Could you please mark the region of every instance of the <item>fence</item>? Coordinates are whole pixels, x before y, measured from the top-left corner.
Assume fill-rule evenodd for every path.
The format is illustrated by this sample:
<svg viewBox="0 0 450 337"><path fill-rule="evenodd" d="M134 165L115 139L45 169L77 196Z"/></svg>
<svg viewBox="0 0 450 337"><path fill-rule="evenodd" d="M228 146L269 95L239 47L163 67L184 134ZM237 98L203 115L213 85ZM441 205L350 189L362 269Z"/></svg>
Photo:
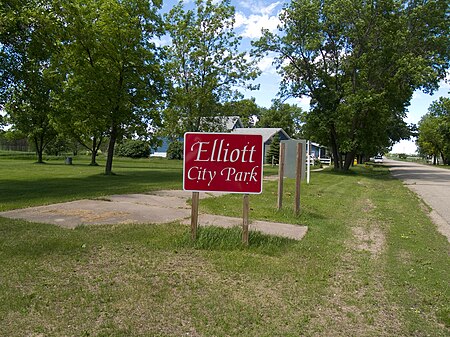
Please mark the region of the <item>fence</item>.
<svg viewBox="0 0 450 337"><path fill-rule="evenodd" d="M13 140L0 139L0 150L11 151L28 151L30 150L29 145L27 139Z"/></svg>

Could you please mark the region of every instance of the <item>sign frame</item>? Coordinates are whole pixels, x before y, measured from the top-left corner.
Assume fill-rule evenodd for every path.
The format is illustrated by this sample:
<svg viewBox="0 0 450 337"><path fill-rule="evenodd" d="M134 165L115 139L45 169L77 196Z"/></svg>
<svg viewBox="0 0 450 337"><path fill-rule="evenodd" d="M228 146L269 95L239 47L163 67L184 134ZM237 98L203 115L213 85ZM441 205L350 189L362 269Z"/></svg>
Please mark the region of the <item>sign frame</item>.
<svg viewBox="0 0 450 337"><path fill-rule="evenodd" d="M183 190L194 192L213 192L243 194L261 194L263 187L263 171L264 149L263 139L262 135L256 134L246 134L194 132L185 132L184 137L183 152L184 156L183 163ZM192 181L192 179L187 179L188 170L193 168L192 162L197 162L189 157L188 152L194 152L191 150L187 151L187 147L192 147L199 142L194 143L190 138L199 139L204 139L205 145L207 140L211 142L225 140L227 137L233 139L233 142L242 144L243 148L230 147L222 148L225 144L214 143L209 159L213 159L214 151L219 150L216 160L211 160L213 164L207 165L208 160L202 160L202 170L209 168L211 170L220 168L224 169L219 162L222 162L223 167L227 163L228 167L239 168L238 160L232 161L232 153L237 153L243 163L242 165L247 169L253 165L256 171L247 172L250 179L258 177L260 179L256 183L252 182L250 186L254 186L250 190L245 188L245 183L248 185L248 182L233 182L228 184L230 186L241 186L238 188L206 188L202 186L199 188L192 188L191 183L186 181ZM214 175L208 171L203 171L203 176L207 172L210 174L211 182L215 178L220 176L216 170ZM221 152L223 150L222 154L226 153L229 160L218 160ZM248 164L251 160L253 153L257 156L253 164ZM199 151L205 152L208 150L203 150L199 144ZM202 155L197 151L197 159ZM251 148L246 147L251 144ZM243 159L248 158L247 162Z"/></svg>

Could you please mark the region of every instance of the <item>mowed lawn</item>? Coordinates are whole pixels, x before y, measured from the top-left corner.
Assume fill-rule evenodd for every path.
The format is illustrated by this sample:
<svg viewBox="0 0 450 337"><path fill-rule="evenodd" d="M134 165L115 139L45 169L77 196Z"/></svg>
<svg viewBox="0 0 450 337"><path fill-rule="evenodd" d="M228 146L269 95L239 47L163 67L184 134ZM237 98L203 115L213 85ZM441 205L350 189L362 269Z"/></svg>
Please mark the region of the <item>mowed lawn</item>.
<svg viewBox="0 0 450 337"><path fill-rule="evenodd" d="M250 196L251 218L306 225L310 228L302 242L251 233L249 248L240 245L240 229L201 228L197 242L191 242L188 228L177 223L162 225L118 225L84 226L71 230L49 225L0 218L0 336L450 336L450 245L427 217L428 208L398 181L391 178L386 168L373 166L358 166L348 174L338 174L327 170L313 173L310 185L302 184L302 213L298 216L293 215L294 181L286 178L284 210L276 211L277 182L265 181L263 194ZM0 210L122 193L181 188L181 163L158 159L144 160L117 159L114 163L115 176L103 176L103 167L89 167L87 158L75 158L72 166L64 165L62 160L49 161L46 165L33 164L32 160L0 159ZM201 201L201 211L240 217L242 210L242 196L228 195ZM269 168L266 173L277 173Z"/></svg>

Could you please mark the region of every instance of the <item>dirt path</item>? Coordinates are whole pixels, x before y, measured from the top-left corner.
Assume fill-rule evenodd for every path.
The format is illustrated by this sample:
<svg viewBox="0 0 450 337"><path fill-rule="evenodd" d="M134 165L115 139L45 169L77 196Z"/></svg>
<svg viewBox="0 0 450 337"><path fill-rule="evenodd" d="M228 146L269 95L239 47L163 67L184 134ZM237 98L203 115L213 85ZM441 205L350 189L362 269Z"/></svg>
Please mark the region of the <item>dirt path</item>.
<svg viewBox="0 0 450 337"><path fill-rule="evenodd" d="M330 275L330 285L324 301L313 314L314 319L310 326L320 327L320 331L312 331L311 335L330 336L401 336L403 329L402 324L398 317L398 311L394 304L390 301L384 286L384 267L386 262L384 256L385 244L385 224L376 220L372 213L377 208L372 201L368 198L361 201L360 205L363 216L359 219L347 223L351 230L351 234L344 243L345 251L342 257L336 259L336 272Z"/></svg>
<svg viewBox="0 0 450 337"><path fill-rule="evenodd" d="M74 228L80 225L140 223L156 224L178 222L185 224L190 224L190 214L191 210L187 203L191 193L183 191L166 190L168 191L158 191L147 194L114 195L102 198L86 200L79 200L71 202L13 210L0 213L2 217L21 219L34 222L54 224L66 228ZM252 221L249 229L267 234L301 240L306 233L308 227L295 225L260 221ZM199 214L199 226L217 226L225 228L242 225L242 219L222 216ZM217 194L201 193L201 199L219 195Z"/></svg>

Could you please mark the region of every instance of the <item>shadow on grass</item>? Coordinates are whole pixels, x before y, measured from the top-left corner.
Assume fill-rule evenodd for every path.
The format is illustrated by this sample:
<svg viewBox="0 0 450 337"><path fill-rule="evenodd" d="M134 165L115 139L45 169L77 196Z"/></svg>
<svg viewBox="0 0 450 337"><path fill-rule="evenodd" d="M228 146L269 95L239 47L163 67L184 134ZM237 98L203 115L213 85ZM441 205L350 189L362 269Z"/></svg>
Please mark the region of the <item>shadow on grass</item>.
<svg viewBox="0 0 450 337"><path fill-rule="evenodd" d="M0 179L0 211L29 206L60 202L85 198L90 198L112 194L125 193L136 193L162 189L177 189L181 188L182 177L179 170L160 170L148 169L144 171L138 170L127 172L119 172L115 175L96 174L80 177L53 177L49 176L44 178L26 180L4 179Z"/></svg>

